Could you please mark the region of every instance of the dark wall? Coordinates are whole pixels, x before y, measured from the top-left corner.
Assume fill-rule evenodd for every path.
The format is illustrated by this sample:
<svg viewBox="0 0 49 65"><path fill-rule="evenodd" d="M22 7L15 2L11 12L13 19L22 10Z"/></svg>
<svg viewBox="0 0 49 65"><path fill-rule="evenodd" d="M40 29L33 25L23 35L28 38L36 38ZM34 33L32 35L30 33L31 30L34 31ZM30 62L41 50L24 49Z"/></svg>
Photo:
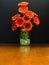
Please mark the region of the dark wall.
<svg viewBox="0 0 49 65"><path fill-rule="evenodd" d="M17 29L17 30L13 32L11 29L11 23L12 25L11 17L17 13L18 13L17 10L18 9L17 4L23 0L0 0L0 42L10 42L8 43L12 42L10 43L14 42L19 43L19 37L20 33L19 35L20 32L18 31L21 31ZM31 10L32 10L38 14L41 22L42 23L38 26L35 25L32 30L33 31L30 31L31 44L32 43L49 43L49 0L25 0L23 1L28 1L30 3L29 8Z"/></svg>

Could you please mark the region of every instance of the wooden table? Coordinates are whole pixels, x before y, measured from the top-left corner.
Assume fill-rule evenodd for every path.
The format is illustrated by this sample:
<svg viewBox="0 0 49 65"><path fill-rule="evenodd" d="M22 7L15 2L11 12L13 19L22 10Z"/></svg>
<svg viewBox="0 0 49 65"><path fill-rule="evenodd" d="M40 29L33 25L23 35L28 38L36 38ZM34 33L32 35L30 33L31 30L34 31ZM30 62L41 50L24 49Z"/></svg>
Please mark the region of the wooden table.
<svg viewBox="0 0 49 65"><path fill-rule="evenodd" d="M0 45L0 65L49 65L49 45L44 45L46 46L42 45L44 46L40 45L42 46L36 45L27 46L23 46L11 45Z"/></svg>

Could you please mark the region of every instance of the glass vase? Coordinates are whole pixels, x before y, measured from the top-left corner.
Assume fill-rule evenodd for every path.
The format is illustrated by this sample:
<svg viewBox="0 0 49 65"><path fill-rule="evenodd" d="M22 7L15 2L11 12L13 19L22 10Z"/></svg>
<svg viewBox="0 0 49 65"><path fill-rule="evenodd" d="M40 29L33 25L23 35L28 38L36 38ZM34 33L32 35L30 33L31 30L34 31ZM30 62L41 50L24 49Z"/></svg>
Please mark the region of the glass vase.
<svg viewBox="0 0 49 65"><path fill-rule="evenodd" d="M20 45L30 45L30 36L29 32L24 29L21 29L20 32Z"/></svg>

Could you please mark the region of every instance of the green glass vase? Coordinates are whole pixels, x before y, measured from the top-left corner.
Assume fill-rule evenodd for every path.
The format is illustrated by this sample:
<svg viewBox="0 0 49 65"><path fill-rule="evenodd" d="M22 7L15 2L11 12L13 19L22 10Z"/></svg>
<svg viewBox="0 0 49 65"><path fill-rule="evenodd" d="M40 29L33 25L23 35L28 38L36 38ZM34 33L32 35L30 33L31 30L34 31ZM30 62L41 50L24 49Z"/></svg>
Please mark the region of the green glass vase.
<svg viewBox="0 0 49 65"><path fill-rule="evenodd" d="M21 29L20 32L20 45L30 45L30 36L29 32L24 29Z"/></svg>

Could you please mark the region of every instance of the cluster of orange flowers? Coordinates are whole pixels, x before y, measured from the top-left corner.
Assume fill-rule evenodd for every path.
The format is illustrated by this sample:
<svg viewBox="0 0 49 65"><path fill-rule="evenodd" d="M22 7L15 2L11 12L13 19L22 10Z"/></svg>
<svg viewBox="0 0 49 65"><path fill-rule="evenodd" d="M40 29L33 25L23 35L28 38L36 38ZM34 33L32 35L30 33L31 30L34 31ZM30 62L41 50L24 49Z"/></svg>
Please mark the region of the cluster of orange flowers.
<svg viewBox="0 0 49 65"><path fill-rule="evenodd" d="M31 24L31 19L33 19L34 23L37 25L41 24L40 23L40 21L37 14L32 11L28 9L28 5L29 3L24 1L19 3L18 2L19 9L18 7L18 12L19 12L24 16L19 15L21 14L17 14L13 16L12 17L12 21L13 21L12 25L12 29L13 31L17 29L17 27L21 27L25 29L27 31L28 31L32 30L33 24L32 22Z"/></svg>

